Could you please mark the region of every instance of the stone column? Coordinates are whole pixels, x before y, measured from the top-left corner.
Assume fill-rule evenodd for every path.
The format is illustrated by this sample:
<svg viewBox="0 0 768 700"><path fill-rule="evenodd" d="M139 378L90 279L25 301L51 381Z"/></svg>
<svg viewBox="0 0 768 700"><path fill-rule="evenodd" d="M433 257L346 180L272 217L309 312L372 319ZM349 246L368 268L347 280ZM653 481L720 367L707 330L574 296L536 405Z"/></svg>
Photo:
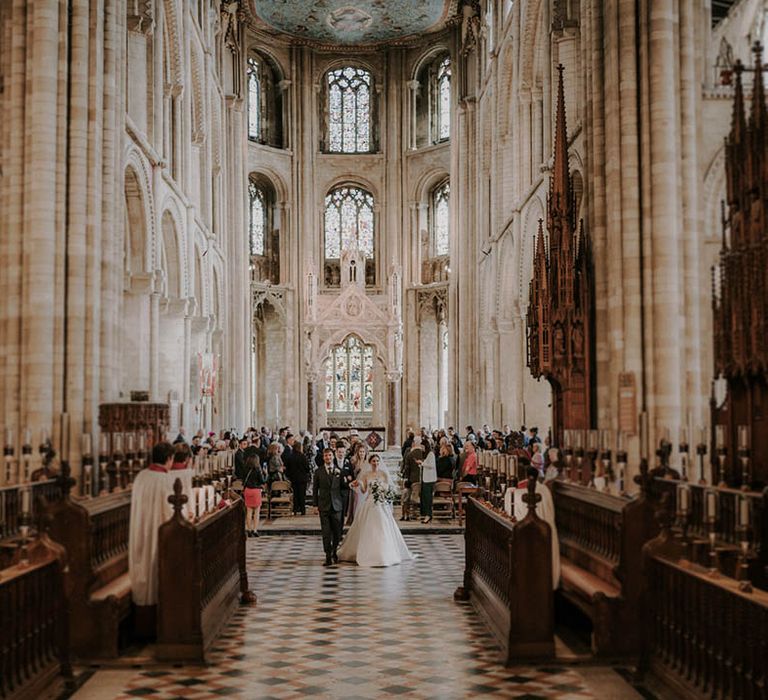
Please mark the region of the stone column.
<svg viewBox="0 0 768 700"><path fill-rule="evenodd" d="M183 387L182 400L185 407L185 411L189 411L191 396L190 376L191 370L191 344L192 322L194 309L193 308L193 299L188 299L183 321L184 327L184 350L183 361L184 365L183 374Z"/></svg>
<svg viewBox="0 0 768 700"><path fill-rule="evenodd" d="M401 441L401 386L402 376L398 373L387 373L388 401L388 413L387 442L390 447L399 445Z"/></svg>
<svg viewBox="0 0 768 700"><path fill-rule="evenodd" d="M150 296L150 398L153 402L159 400L158 392L159 388L159 343L160 321L160 294L156 283Z"/></svg>
<svg viewBox="0 0 768 700"><path fill-rule="evenodd" d="M417 150L417 97L420 84L418 80L412 80L407 83L409 90L409 133L408 144L409 150Z"/></svg>

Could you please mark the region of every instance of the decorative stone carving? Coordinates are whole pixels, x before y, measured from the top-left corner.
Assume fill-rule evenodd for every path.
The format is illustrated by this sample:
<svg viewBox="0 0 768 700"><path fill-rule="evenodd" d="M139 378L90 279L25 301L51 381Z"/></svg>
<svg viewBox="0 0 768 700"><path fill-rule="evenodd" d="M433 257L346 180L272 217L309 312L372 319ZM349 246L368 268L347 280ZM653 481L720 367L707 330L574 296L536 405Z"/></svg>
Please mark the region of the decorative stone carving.
<svg viewBox="0 0 768 700"><path fill-rule="evenodd" d="M148 34L152 32L154 28L154 9L152 0L128 0L127 25L129 31L137 33Z"/></svg>

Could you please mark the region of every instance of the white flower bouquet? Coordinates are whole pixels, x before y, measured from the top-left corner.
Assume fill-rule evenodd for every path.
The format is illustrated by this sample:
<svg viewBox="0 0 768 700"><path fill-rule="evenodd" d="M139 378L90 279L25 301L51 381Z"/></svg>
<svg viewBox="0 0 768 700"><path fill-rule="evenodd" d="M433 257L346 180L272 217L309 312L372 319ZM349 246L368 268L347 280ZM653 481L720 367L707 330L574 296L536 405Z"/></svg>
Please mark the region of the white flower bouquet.
<svg viewBox="0 0 768 700"><path fill-rule="evenodd" d="M375 503L384 503L389 504L393 503L397 494L393 488L378 481L373 481L370 485L370 493Z"/></svg>

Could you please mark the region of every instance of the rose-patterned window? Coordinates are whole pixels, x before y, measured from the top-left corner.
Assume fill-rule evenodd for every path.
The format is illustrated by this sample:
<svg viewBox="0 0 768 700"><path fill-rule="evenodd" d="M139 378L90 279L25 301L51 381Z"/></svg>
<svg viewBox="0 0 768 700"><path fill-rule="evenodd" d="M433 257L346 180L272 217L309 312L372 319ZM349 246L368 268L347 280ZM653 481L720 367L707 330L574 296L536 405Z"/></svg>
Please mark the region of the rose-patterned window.
<svg viewBox="0 0 768 700"><path fill-rule="evenodd" d="M341 252L356 243L360 251L368 261L374 258L374 199L372 194L363 189L352 186L344 186L333 189L326 197L325 202L324 230L325 234L325 260L340 260Z"/></svg>
<svg viewBox="0 0 768 700"><path fill-rule="evenodd" d="M326 396L326 413L331 414L367 414L373 412L373 346L364 345L356 336L350 336L340 345L334 348L325 364Z"/></svg>

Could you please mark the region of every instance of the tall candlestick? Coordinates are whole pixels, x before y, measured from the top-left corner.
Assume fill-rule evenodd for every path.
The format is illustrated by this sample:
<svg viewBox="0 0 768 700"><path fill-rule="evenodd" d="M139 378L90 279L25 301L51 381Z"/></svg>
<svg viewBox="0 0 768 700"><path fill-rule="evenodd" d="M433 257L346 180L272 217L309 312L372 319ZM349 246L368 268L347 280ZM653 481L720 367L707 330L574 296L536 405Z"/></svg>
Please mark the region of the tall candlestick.
<svg viewBox="0 0 768 700"><path fill-rule="evenodd" d="M725 426L721 425L716 425L715 428L716 447L719 449L723 449L726 447Z"/></svg>
<svg viewBox="0 0 768 700"><path fill-rule="evenodd" d="M86 432L82 434L81 439L81 451L83 455L92 455L92 438L91 434Z"/></svg>
<svg viewBox="0 0 768 700"><path fill-rule="evenodd" d="M689 510L689 504L690 492L688 487L683 485L679 485L677 490L678 496L678 508L679 512L683 514L687 514Z"/></svg>
<svg viewBox="0 0 768 700"><path fill-rule="evenodd" d="M26 514L30 513L31 491L28 487L22 490L22 513Z"/></svg>
<svg viewBox="0 0 768 700"><path fill-rule="evenodd" d="M712 520L716 519L717 503L717 496L716 492L712 489L707 491L706 504L706 514L707 518Z"/></svg>
<svg viewBox="0 0 768 700"><path fill-rule="evenodd" d="M739 526L743 528L749 527L750 521L750 499L746 496L741 496L739 504Z"/></svg>
<svg viewBox="0 0 768 700"><path fill-rule="evenodd" d="M738 425L738 448L741 450L748 450L750 446L750 435L749 426L745 425Z"/></svg>
<svg viewBox="0 0 768 700"><path fill-rule="evenodd" d="M32 430L28 427L24 429L23 440L23 446L27 447L27 446L31 447L32 443Z"/></svg>
<svg viewBox="0 0 768 700"><path fill-rule="evenodd" d="M14 446L13 429L9 427L7 427L4 432L4 447L8 448L12 448Z"/></svg>

